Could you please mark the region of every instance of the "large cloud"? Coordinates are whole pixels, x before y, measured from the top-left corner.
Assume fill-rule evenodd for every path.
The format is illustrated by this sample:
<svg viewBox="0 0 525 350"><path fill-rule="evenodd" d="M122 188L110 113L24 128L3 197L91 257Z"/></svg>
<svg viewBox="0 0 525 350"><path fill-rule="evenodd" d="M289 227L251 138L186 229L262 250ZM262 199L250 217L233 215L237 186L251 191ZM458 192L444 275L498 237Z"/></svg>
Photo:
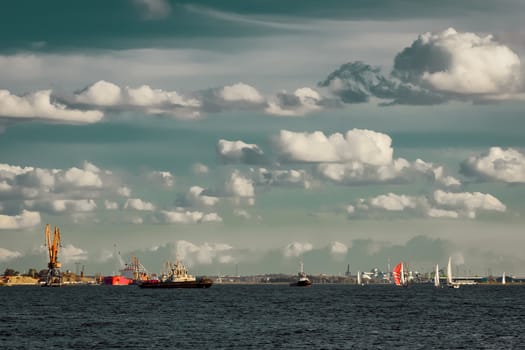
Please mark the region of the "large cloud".
<svg viewBox="0 0 525 350"><path fill-rule="evenodd" d="M399 195L392 193L385 195L380 195L369 200L370 206L377 208L382 208L388 211L402 211L408 208L412 209L416 208L418 204L418 200L416 197L404 195Z"/></svg>
<svg viewBox="0 0 525 350"><path fill-rule="evenodd" d="M161 220L165 223L182 223L186 224L197 223L218 222L222 222L222 218L216 213L205 213L198 211L190 211L181 208L173 211L164 210L160 212L160 216Z"/></svg>
<svg viewBox="0 0 525 350"><path fill-rule="evenodd" d="M60 255L59 257L64 263L75 262L88 259L88 255L86 251L71 244L66 245L60 249Z"/></svg>
<svg viewBox="0 0 525 350"><path fill-rule="evenodd" d="M349 185L359 185L375 183L398 183L411 182L417 177L423 177L435 184L445 187L456 187L460 185L460 181L450 176L446 175L443 167L417 159L414 163L402 158L393 158L392 140L389 135L371 130L351 129L344 134L338 133L327 135L319 131L311 133L293 132L282 129L276 140L276 146L285 161L308 162L318 163L315 169L318 175L325 179L338 183Z"/></svg>
<svg viewBox="0 0 525 350"><path fill-rule="evenodd" d="M381 165L377 166L363 163L358 161L354 161L345 163L325 163L317 165L317 172L324 178L339 183L351 185L360 184L380 183L385 182L397 182L406 181L407 176L411 166L409 162L404 159L395 159L389 164Z"/></svg>
<svg viewBox="0 0 525 350"><path fill-rule="evenodd" d="M392 140L388 135L370 130L357 129L353 129L346 132L346 134L336 133L327 136L322 131L316 131L312 133L296 132L281 130L276 140L280 153L286 158L293 161L306 162L343 162L356 161L367 164L378 165L382 165L389 164L392 160L393 150L391 146Z"/></svg>
<svg viewBox="0 0 525 350"><path fill-rule="evenodd" d="M202 104L202 111L210 113L215 113L227 110L239 109L242 110L262 110L266 105L266 98L254 87L240 82L232 85L228 85L221 87L198 91L194 93Z"/></svg>
<svg viewBox="0 0 525 350"><path fill-rule="evenodd" d="M186 265L191 266L197 263L202 264L207 264L227 262L231 261L231 252L233 248L231 245L222 243L206 243L199 245L186 241L182 240L177 242L173 254L177 258L182 260Z"/></svg>
<svg viewBox="0 0 525 350"><path fill-rule="evenodd" d="M236 141L232 141L220 139L217 144L217 153L220 158L223 162L231 162L236 163L236 162L248 164L260 164L265 162L264 154L262 150L255 144L248 144L240 140Z"/></svg>
<svg viewBox="0 0 525 350"><path fill-rule="evenodd" d="M479 36L474 33L461 33L451 28L438 33L423 33L409 46L395 56L393 70L390 76L382 74L379 68L360 62L352 62L344 64L318 85L326 88L346 103L367 102L372 96L385 100L384 104L407 104L424 105L441 103L451 100L490 101L495 100L524 99L524 75L519 56L508 47L496 41L491 35Z"/></svg>
<svg viewBox="0 0 525 350"><path fill-rule="evenodd" d="M361 198L351 205L347 206L347 212L350 217L358 216L363 214L367 215L375 212L404 213L408 212L417 217L446 218L456 219L462 217L474 219L479 211L487 211L502 212L506 211L506 206L492 195L476 192L472 193L468 192L448 192L440 190L435 190L431 196L413 196L400 194L390 193L366 199Z"/></svg>
<svg viewBox="0 0 525 350"><path fill-rule="evenodd" d="M247 198L252 199L255 195L255 191L253 181L252 181L244 176L238 171L233 171L225 185L225 189L226 193L234 197L241 198Z"/></svg>
<svg viewBox="0 0 525 350"><path fill-rule="evenodd" d="M39 213L31 211L24 210L18 215L13 216L5 215L0 215L0 229L5 230L13 230L29 228L34 227L40 224L41 218Z"/></svg>
<svg viewBox="0 0 525 350"><path fill-rule="evenodd" d="M492 180L510 183L525 183L525 154L513 148L503 149L499 147L491 147L488 152L478 155L470 157L461 164L461 170L463 174L483 180Z"/></svg>
<svg viewBox="0 0 525 350"><path fill-rule="evenodd" d="M253 87L249 85L242 83L237 83L229 86L225 86L217 92L221 98L225 101L243 101L255 104L260 104L265 102L265 98Z"/></svg>
<svg viewBox="0 0 525 350"><path fill-rule="evenodd" d="M433 90L462 95L495 95L505 92L519 91L522 87L520 59L511 49L493 40L491 35L481 37L473 33L459 33L452 28L439 33L426 33L419 36L411 45L396 56L394 64L394 73L406 81L428 86Z"/></svg>
<svg viewBox="0 0 525 350"><path fill-rule="evenodd" d="M175 91L167 91L152 88L148 85L143 85L136 88L126 87L122 87L107 81L101 80L76 93L75 97L75 101L82 104L116 109L127 109L138 108L152 114L169 114L186 118L192 118L200 116L198 110L201 106L201 102L195 98L183 96Z"/></svg>
<svg viewBox="0 0 525 350"><path fill-rule="evenodd" d="M98 168L86 161L83 168L74 167L67 169L50 169L30 167L23 167L6 164L0 164L0 197L19 198L25 199L29 198L33 198L51 193L84 192L100 191L104 186L102 176L108 174L102 174Z"/></svg>
<svg viewBox="0 0 525 350"><path fill-rule="evenodd" d="M297 257L302 255L307 252L311 251L313 249L313 245L311 243L307 242L293 242L284 247L283 252L284 256L287 257Z"/></svg>
<svg viewBox="0 0 525 350"><path fill-rule="evenodd" d="M85 111L77 109L70 109L66 106L55 101L51 94L51 90L44 90L31 93L26 95L20 96L12 94L7 90L0 90L0 118L19 119L19 118L32 119L41 119L59 122L72 123L92 123L100 121L103 117L103 113L96 110L89 110Z"/></svg>
<svg viewBox="0 0 525 350"><path fill-rule="evenodd" d="M346 255L348 251L348 246L343 243L335 241L330 243L330 253L333 255Z"/></svg>
<svg viewBox="0 0 525 350"><path fill-rule="evenodd" d="M506 211L506 206L495 197L491 195L478 192L471 193L467 192L459 193L447 192L440 190L436 190L434 193L434 200L438 205L442 206L446 209L458 210L464 212L467 216L472 218L476 217L476 212L479 210L503 212Z"/></svg>
<svg viewBox="0 0 525 350"><path fill-rule="evenodd" d="M130 198L125 202L124 207L125 208L133 209L139 211L151 211L155 210L155 206L150 202L144 201L142 199L138 198Z"/></svg>
<svg viewBox="0 0 525 350"><path fill-rule="evenodd" d="M0 262L4 262L21 257L22 255L23 254L17 251L12 251L4 248L0 248Z"/></svg>

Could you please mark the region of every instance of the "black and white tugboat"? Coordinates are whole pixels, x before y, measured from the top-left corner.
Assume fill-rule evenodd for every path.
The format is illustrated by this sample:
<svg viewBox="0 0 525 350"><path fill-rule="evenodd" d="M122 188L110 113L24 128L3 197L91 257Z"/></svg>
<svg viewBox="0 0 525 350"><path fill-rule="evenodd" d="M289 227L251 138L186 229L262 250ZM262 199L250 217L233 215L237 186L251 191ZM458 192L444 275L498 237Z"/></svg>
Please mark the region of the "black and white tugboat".
<svg viewBox="0 0 525 350"><path fill-rule="evenodd" d="M300 266L300 270L298 273L298 280L291 283L290 282L290 286L295 287L310 287L312 283L309 279L304 271L303 267L303 263L301 260Z"/></svg>

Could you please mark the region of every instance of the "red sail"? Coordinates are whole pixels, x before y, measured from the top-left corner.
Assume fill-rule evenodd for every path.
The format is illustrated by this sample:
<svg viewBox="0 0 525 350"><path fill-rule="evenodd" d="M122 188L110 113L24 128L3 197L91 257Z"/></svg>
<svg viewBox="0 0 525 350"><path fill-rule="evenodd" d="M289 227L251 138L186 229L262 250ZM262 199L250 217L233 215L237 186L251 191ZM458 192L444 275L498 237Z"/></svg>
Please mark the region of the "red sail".
<svg viewBox="0 0 525 350"><path fill-rule="evenodd" d="M400 286L402 285L401 281L402 267L403 262L400 262L394 267L393 272L393 277L395 285Z"/></svg>

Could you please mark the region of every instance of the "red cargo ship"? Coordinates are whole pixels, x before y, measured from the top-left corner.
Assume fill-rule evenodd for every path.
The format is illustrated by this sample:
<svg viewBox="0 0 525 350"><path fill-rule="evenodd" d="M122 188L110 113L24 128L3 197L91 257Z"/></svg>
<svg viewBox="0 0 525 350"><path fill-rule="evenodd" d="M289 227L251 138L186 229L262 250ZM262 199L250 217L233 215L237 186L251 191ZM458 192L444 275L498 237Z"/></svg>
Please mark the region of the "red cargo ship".
<svg viewBox="0 0 525 350"><path fill-rule="evenodd" d="M114 276L105 276L103 279L103 284L106 285L129 285L133 283L133 280L120 275L116 275Z"/></svg>

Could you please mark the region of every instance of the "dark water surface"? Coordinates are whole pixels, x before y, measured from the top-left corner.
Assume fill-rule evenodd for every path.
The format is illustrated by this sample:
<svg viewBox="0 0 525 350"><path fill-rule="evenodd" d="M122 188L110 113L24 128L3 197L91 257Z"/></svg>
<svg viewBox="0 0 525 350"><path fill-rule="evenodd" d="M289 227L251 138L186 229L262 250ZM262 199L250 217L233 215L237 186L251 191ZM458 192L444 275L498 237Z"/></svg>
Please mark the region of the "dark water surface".
<svg viewBox="0 0 525 350"><path fill-rule="evenodd" d="M525 286L470 286L457 289L436 289L429 285L418 285L404 289L391 286L315 285L310 288L293 288L283 285L215 285L209 289L180 289L144 290L134 286L119 287L95 286L52 288L30 287L0 287L0 349L153 349L188 349L192 348L211 349L394 349L525 349Z"/></svg>

